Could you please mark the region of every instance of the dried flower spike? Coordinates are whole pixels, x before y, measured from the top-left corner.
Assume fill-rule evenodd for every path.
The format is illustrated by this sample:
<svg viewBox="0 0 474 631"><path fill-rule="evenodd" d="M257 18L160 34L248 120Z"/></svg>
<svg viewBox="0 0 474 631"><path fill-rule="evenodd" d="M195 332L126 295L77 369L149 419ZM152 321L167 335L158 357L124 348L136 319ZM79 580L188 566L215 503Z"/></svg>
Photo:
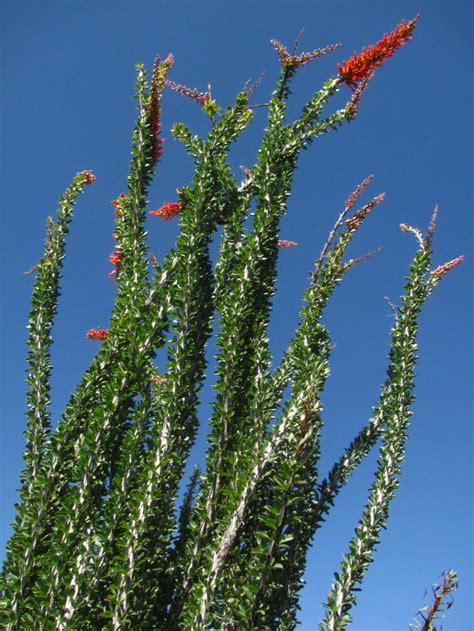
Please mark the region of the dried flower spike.
<svg viewBox="0 0 474 631"><path fill-rule="evenodd" d="M162 205L159 209L149 211L149 214L158 217L163 218L168 221L176 216L181 212L182 204L178 202L172 202L170 203L166 203Z"/></svg>
<svg viewBox="0 0 474 631"><path fill-rule="evenodd" d="M355 53L346 61L338 66L339 75L344 82L354 89L360 81L366 80L376 68L381 66L385 60L392 56L395 51L411 39L414 28L419 18L419 14L415 18L407 23L403 21L389 34L385 34L383 38L373 45L363 49L361 53Z"/></svg>
<svg viewBox="0 0 474 631"><path fill-rule="evenodd" d="M108 330L106 329L96 328L98 329L91 329L87 331L86 336L87 339L102 341L106 339L108 335Z"/></svg>
<svg viewBox="0 0 474 631"><path fill-rule="evenodd" d="M334 51L341 46L340 42L323 48L316 49L311 52L306 52L299 55L290 55L286 63L287 66L291 66L298 67L302 66L319 57L327 54Z"/></svg>
<svg viewBox="0 0 474 631"><path fill-rule="evenodd" d="M275 39L270 40L277 52L281 63L284 68L297 67L305 65L314 59L329 53L340 47L340 43L333 44L324 48L316 49L311 52L300 53L300 55L290 54L287 49L282 43Z"/></svg>
<svg viewBox="0 0 474 631"><path fill-rule="evenodd" d="M173 90L190 98L201 104L203 106L209 102L211 97L209 92L200 92L195 88L190 88L181 84L176 83L170 80L166 79L164 84Z"/></svg>

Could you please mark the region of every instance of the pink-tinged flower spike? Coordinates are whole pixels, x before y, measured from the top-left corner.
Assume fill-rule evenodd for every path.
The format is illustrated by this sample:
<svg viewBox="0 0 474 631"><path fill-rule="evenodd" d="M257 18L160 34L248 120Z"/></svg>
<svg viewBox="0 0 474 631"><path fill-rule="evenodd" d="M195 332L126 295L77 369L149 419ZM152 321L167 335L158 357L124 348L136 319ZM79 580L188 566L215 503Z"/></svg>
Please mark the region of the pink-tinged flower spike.
<svg viewBox="0 0 474 631"><path fill-rule="evenodd" d="M108 335L108 330L106 329L96 328L98 329L91 329L87 331L86 336L87 339L102 341L106 339Z"/></svg>
<svg viewBox="0 0 474 631"><path fill-rule="evenodd" d="M182 203L172 202L170 203L166 203L159 208L155 210L149 211L149 214L158 217L163 218L167 221L173 218L179 214L182 208Z"/></svg>
<svg viewBox="0 0 474 631"><path fill-rule="evenodd" d="M436 279L440 279L452 269L460 264L464 261L464 255L462 255L450 261L445 263L442 265L431 271L431 276Z"/></svg>
<svg viewBox="0 0 474 631"><path fill-rule="evenodd" d="M298 246L298 243L294 241L284 240L278 240L277 243L278 247L294 247Z"/></svg>
<svg viewBox="0 0 474 631"><path fill-rule="evenodd" d="M364 48L361 53L354 53L348 60L343 63L338 65L339 76L346 84L355 89L358 83L369 78L369 76L376 68L381 66L385 60L392 56L395 51L411 39L414 28L419 18L419 13L415 18L407 23L403 20L390 34L385 34L383 38L374 45Z"/></svg>
<svg viewBox="0 0 474 631"><path fill-rule="evenodd" d="M81 177L85 178L85 183L88 185L92 184L96 182L96 177L91 170L85 170L84 171L78 172L75 177Z"/></svg>
<svg viewBox="0 0 474 631"><path fill-rule="evenodd" d="M290 55L287 49L282 43L275 39L271 39L270 42L272 43L276 50L278 54L282 66L286 65L288 59L289 59Z"/></svg>
<svg viewBox="0 0 474 631"><path fill-rule="evenodd" d="M202 105L208 103L211 98L210 92L200 92L195 88L190 88L181 84L179 84L165 78L165 85L173 90L194 100Z"/></svg>
<svg viewBox="0 0 474 631"><path fill-rule="evenodd" d="M345 209L350 210L356 203L358 198L363 191L371 182L374 178L374 174L371 174L358 185L354 191L350 194L345 203Z"/></svg>
<svg viewBox="0 0 474 631"><path fill-rule="evenodd" d="M367 216L373 209L376 206L383 201L385 197L385 193L381 193L375 197L367 204L358 209L350 218L346 220L346 223L348 230L353 231L357 230Z"/></svg>
<svg viewBox="0 0 474 631"><path fill-rule="evenodd" d="M362 96L366 89L370 80L373 76L375 72L370 72L368 76L362 80L358 84L353 91L351 100L347 103L346 108L347 113L353 118L357 115L360 103Z"/></svg>

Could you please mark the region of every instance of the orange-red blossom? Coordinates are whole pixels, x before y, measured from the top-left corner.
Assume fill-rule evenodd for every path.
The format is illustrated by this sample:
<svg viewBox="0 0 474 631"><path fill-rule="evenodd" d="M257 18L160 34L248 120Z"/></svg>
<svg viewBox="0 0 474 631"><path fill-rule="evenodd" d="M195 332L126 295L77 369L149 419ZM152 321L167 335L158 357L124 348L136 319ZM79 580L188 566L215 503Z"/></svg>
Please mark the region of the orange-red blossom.
<svg viewBox="0 0 474 631"><path fill-rule="evenodd" d="M166 203L162 205L159 209L149 211L149 214L158 217L163 218L167 221L171 219L180 213L183 204L176 202L169 202L171 203Z"/></svg>
<svg viewBox="0 0 474 631"><path fill-rule="evenodd" d="M119 208L122 201L124 201L126 197L126 193L121 193L116 199L112 200L111 204L117 208ZM118 217L122 216L122 211L118 209L114 213L114 215Z"/></svg>
<svg viewBox="0 0 474 631"><path fill-rule="evenodd" d="M115 274L115 280L117 280L119 274L120 266L121 261L123 257L123 253L118 250L114 250L109 257L109 261L115 266L115 269L111 271L108 275L111 279Z"/></svg>
<svg viewBox="0 0 474 631"><path fill-rule="evenodd" d="M106 339L108 335L108 330L99 328L97 329L91 329L87 331L86 336L87 339L102 341Z"/></svg>
<svg viewBox="0 0 474 631"><path fill-rule="evenodd" d="M408 22L402 21L391 33L387 34L375 44L363 49L361 53L355 53L346 61L342 64L338 64L339 75L344 82L354 88L358 82L368 79L370 75L376 68L381 66L385 60L392 56L395 51L411 39L414 28L419 18L418 14L414 19Z"/></svg>

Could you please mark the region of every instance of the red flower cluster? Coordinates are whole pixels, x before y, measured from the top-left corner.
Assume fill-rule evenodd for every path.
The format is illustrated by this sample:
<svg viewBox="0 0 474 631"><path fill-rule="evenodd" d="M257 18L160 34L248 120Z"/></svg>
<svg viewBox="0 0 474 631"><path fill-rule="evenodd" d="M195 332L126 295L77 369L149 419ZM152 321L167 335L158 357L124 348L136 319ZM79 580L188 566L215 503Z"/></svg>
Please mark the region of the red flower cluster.
<svg viewBox="0 0 474 631"><path fill-rule="evenodd" d="M109 278L113 277L115 274L115 280L117 281L119 274L120 264L123 257L123 252L122 254L119 250L115 250L109 257L109 261L115 266L115 269L113 270L108 274Z"/></svg>
<svg viewBox="0 0 474 631"><path fill-rule="evenodd" d="M277 244L279 248L280 247L295 247L299 244L298 243L294 241L282 240L278 240Z"/></svg>
<svg viewBox="0 0 474 631"><path fill-rule="evenodd" d="M97 328L99 329L90 329L86 334L86 338L89 339L93 340L102 341L106 339L108 335L108 331L107 329L103 329Z"/></svg>
<svg viewBox="0 0 474 631"><path fill-rule="evenodd" d="M96 177L91 170L85 170L84 171L78 172L75 177L84 177L85 179L85 183L89 185L95 183L96 181Z"/></svg>
<svg viewBox="0 0 474 631"><path fill-rule="evenodd" d="M121 193L117 199L113 200L112 200L111 204L116 207L119 207L121 202L126 198L126 194L125 193ZM114 215L118 217L122 216L122 212L119 210L114 211Z"/></svg>
<svg viewBox="0 0 474 631"><path fill-rule="evenodd" d="M182 204L177 202L167 203L163 204L160 208L155 210L149 211L149 214L158 217L163 218L167 221L171 219L179 214L182 208Z"/></svg>
<svg viewBox="0 0 474 631"><path fill-rule="evenodd" d="M419 18L419 14L415 18L407 23L403 21L389 34L385 34L383 38L374 45L364 48L361 53L356 53L342 64L338 64L338 69L341 79L350 86L353 87L359 82L367 78L377 67L381 66L386 59L392 56L395 51L411 39L412 33Z"/></svg>

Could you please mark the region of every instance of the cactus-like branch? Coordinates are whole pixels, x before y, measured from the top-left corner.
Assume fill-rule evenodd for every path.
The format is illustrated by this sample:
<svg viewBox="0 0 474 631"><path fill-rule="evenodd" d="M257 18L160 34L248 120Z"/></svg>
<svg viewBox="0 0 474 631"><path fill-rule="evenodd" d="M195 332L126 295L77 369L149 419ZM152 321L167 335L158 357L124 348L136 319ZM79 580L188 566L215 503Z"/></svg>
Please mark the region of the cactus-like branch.
<svg viewBox="0 0 474 631"><path fill-rule="evenodd" d="M29 325L27 445L20 503L0 582L0 624L2 628L109 629L291 629L296 627L299 595L309 544L339 491L380 437L379 467L361 520L330 595L323 629L344 628L355 600L354 593L371 559L398 481L412 396L417 318L425 298L462 256L429 271L435 215L425 238L419 230L402 223L402 229L415 235L419 245L393 329L389 373L374 414L321 483L318 472L322 418L321 394L329 373L330 335L321 320L327 303L347 271L376 252L346 260L345 255L352 238L383 195L353 210L370 177L349 196L316 262L305 296L299 323L279 365L272 369L268 331L280 247L297 245L279 235L300 152L320 136L354 119L373 71L412 36L416 18L339 66L338 73L310 96L295 120L287 120L291 82L300 68L337 46L298 53L299 36L292 52L273 39L282 66L275 89L263 105L247 104L256 85L245 85L231 107L220 108L209 90L203 93L168 79L174 56L155 60L149 85L143 65L137 65L136 99L138 107L127 188L115 199L115 249L110 256L117 293L109 323L88 331L86 338L102 342L53 431L49 416L50 332L57 305L61 267L74 198L95 177L88 170L78 174L61 200L57 221L49 220L45 253L38 265ZM147 213L149 184L164 153L161 132L162 95L166 86L197 101L212 125L203 139L180 122L172 129L194 162L192 183L177 189L178 197ZM215 396L211 412L205 472L195 470L187 490L179 486L198 430L200 397L207 367L206 346L215 323L217 342ZM231 168L231 144L245 131L257 107L268 107L268 120L254 165L238 181ZM147 252L146 214L155 221L177 219L179 228L176 244L162 262ZM343 84L352 88L352 99L338 111L328 107ZM442 585L425 621L432 623L450 586Z"/></svg>

